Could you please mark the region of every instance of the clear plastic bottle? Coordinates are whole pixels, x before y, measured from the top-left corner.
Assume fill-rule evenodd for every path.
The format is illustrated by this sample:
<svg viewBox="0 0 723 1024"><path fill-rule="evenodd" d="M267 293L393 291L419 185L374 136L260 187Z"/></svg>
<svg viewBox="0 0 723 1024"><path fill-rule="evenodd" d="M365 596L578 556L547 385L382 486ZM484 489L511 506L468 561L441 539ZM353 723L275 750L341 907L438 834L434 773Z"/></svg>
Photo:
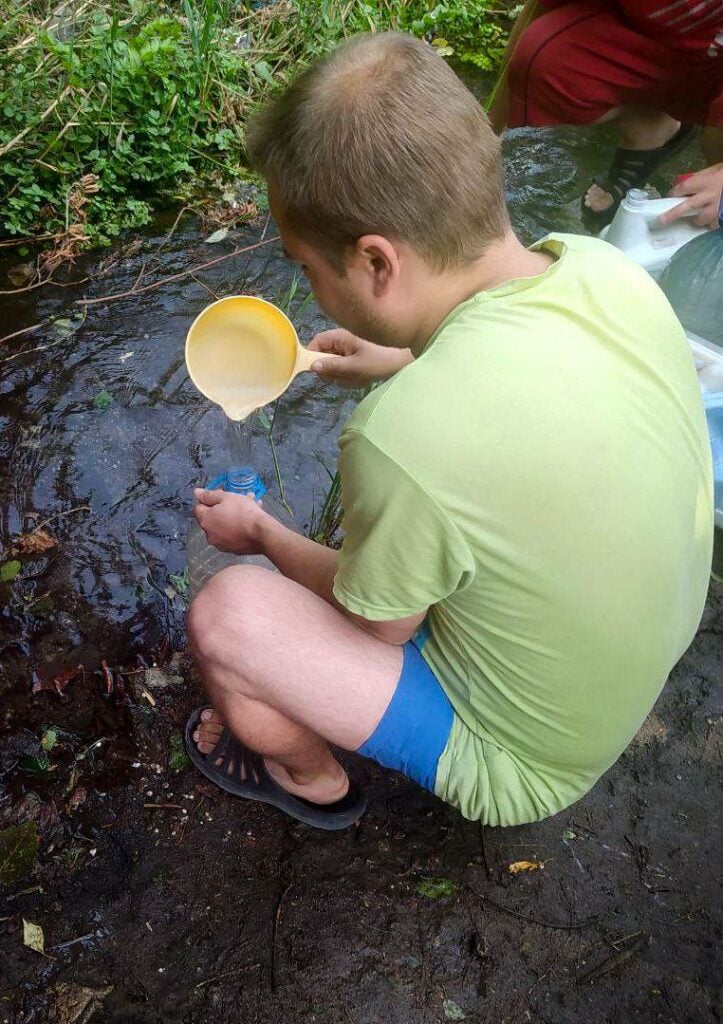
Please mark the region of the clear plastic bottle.
<svg viewBox="0 0 723 1024"><path fill-rule="evenodd" d="M189 530L187 541L187 556L189 595L193 600L207 580L223 569L240 564L256 564L271 569L275 568L271 562L262 555L240 555L221 551L209 543L203 530L194 519ZM207 484L207 489L222 489L231 493L247 495L260 502L265 511L289 528L295 529L294 522L284 507L268 495L260 474L250 466L241 466L230 470Z"/></svg>
<svg viewBox="0 0 723 1024"><path fill-rule="evenodd" d="M677 251L665 269L659 281L662 288L687 332L698 336L708 342L723 347L723 196L718 215L719 227L693 239Z"/></svg>
<svg viewBox="0 0 723 1024"><path fill-rule="evenodd" d="M232 467L206 484L207 489L222 489L232 493L250 496L261 503L265 511L289 528L296 529L293 519L282 505L268 495L266 487L261 476L253 466L252 447L252 420L233 421L224 417L228 459ZM187 537L187 562L190 599L194 598L209 578L227 567L240 564L256 564L274 570L272 563L262 555L239 555L220 551L208 542L204 531L193 518Z"/></svg>

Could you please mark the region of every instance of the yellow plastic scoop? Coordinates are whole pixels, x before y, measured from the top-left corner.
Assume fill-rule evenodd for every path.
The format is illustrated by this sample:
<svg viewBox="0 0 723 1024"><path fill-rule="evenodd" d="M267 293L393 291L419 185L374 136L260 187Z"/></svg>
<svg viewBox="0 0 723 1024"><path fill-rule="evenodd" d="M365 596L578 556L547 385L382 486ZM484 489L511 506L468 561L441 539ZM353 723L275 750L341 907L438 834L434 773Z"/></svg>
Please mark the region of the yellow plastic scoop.
<svg viewBox="0 0 723 1024"><path fill-rule="evenodd" d="M309 370L320 354L308 350L301 345L291 322L281 310L261 298L250 296L234 296L219 300L206 307L195 320L187 335L185 351L186 365L192 381L201 393L219 405L231 420L243 420L255 410L273 401L285 391L298 373ZM324 353L324 360L334 357Z"/></svg>

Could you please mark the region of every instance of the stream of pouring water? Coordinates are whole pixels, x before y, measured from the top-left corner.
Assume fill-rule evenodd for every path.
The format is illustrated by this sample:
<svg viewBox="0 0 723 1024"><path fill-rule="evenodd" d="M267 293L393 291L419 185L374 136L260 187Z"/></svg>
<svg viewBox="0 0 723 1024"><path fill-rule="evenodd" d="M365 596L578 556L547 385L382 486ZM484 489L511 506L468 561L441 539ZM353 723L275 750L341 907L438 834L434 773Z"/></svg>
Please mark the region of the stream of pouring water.
<svg viewBox="0 0 723 1024"><path fill-rule="evenodd" d="M244 467L254 468L252 456L252 435L253 417L249 416L242 420L234 420L227 416L225 422L225 435L227 447L228 469L237 469Z"/></svg>

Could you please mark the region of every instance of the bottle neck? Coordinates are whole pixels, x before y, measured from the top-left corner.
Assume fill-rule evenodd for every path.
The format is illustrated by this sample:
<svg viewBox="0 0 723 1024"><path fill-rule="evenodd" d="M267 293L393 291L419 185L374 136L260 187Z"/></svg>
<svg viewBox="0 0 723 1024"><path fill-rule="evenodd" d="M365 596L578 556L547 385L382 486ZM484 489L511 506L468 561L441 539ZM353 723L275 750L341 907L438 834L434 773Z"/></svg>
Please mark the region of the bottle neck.
<svg viewBox="0 0 723 1024"><path fill-rule="evenodd" d="M249 465L230 468L227 472L224 490L233 493L252 495L258 500L266 492L266 488L259 473Z"/></svg>
<svg viewBox="0 0 723 1024"><path fill-rule="evenodd" d="M231 467L227 472L214 478L206 485L208 490L222 489L230 493L242 494L251 496L258 500L263 497L267 490L262 478L258 472L250 466Z"/></svg>

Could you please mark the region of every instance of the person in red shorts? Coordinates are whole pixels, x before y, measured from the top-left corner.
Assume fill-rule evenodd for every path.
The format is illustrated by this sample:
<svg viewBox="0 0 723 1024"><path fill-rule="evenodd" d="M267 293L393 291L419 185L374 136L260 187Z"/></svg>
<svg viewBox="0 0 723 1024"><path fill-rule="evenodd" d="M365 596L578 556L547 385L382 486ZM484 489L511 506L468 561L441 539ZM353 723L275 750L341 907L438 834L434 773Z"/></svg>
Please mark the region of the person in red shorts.
<svg viewBox="0 0 723 1024"><path fill-rule="evenodd" d="M688 142L697 125L702 127L701 144L708 167L678 183L670 194L687 198L665 217L669 221L689 214L699 226L715 227L723 182L723 0L528 0L511 36L505 77L489 114L496 131L509 127L614 123L620 144L606 177L590 186L582 202L589 225L598 228L609 222L628 188L644 186L652 172Z"/></svg>

